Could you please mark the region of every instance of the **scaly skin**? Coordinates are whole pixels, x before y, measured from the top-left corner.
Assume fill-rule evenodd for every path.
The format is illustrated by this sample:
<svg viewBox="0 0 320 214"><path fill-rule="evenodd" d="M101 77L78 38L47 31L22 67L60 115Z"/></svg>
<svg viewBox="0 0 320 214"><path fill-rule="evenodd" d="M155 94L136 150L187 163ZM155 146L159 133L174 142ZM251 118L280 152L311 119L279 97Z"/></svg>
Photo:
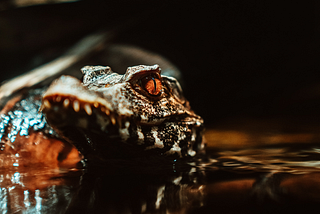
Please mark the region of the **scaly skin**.
<svg viewBox="0 0 320 214"><path fill-rule="evenodd" d="M43 114L39 110L41 104L42 96L47 87L43 88L31 89L19 93L16 96L10 97L3 107L0 112L0 169L4 169L13 167L44 166L48 166L52 168L61 167L72 167L81 160L77 151L74 147L61 141L62 140L47 123Z"/></svg>
<svg viewBox="0 0 320 214"><path fill-rule="evenodd" d="M161 75L161 70L158 65L149 66L142 65L129 67L124 75L113 72L110 67L98 66L87 66L82 69L84 76L82 82L72 76L63 76L53 82L46 92L43 97L41 110L46 116L46 120L58 134L77 147L82 154L88 159L96 159L103 160L111 158L121 158L146 156L163 156L175 159L192 157L205 149L202 141L203 119L192 111L187 100L183 97L181 87L175 78Z"/></svg>

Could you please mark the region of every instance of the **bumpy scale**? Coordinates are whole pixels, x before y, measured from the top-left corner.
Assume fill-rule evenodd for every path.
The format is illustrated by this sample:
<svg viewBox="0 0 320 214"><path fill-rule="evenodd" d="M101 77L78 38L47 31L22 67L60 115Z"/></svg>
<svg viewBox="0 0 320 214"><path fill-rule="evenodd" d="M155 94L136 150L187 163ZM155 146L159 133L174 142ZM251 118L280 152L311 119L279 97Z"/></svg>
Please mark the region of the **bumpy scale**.
<svg viewBox="0 0 320 214"><path fill-rule="evenodd" d="M125 74L121 75L112 71L110 67L98 66L87 66L82 69L83 75L83 82L71 76L62 76L51 84L43 97L41 109L45 113L47 122L53 127L58 134L76 146L87 159L93 158L104 159L119 157L137 157L143 155L152 155L176 158L194 157L199 151L203 151L204 147L202 140L203 119L192 111L187 100L183 97L181 88L176 78L161 75L161 70L158 65L149 66L141 65L128 68Z"/></svg>

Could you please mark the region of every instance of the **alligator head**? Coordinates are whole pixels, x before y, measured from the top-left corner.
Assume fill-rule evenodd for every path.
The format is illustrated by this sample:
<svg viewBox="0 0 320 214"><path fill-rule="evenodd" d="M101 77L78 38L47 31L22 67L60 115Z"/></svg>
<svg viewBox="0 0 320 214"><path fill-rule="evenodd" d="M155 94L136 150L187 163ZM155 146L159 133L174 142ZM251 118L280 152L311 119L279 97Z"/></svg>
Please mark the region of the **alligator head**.
<svg viewBox="0 0 320 214"><path fill-rule="evenodd" d="M125 74L121 75L112 71L110 67L98 66L86 66L82 69L83 75L83 82L71 76L62 76L53 82L44 95L41 107L46 116L47 122L65 139L75 145L86 158L95 157L102 159L113 157L128 157L149 154L178 158L194 156L198 151L203 150L202 137L203 119L192 111L187 100L183 97L181 88L176 78L161 75L161 70L158 65L149 66L141 65L128 68Z"/></svg>

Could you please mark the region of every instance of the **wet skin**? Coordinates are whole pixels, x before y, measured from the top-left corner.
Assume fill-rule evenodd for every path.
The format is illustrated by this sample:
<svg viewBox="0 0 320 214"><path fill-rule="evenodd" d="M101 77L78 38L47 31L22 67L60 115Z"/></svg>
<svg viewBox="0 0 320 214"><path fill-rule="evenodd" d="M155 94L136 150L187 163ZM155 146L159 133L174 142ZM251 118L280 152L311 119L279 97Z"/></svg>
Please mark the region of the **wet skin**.
<svg viewBox="0 0 320 214"><path fill-rule="evenodd" d="M41 110L46 115L46 119L56 132L66 140L75 145L86 158L105 159L116 157L138 157L145 154L150 155L170 157L171 159L192 157L203 150L202 138L203 122L202 118L194 113L191 109L188 101L183 97L181 88L176 78L161 75L161 70L158 65L149 66L141 65L128 68L125 74L121 75L112 71L110 67L98 66L87 66L82 69L83 75L83 82L71 76L63 76L54 81L43 96Z"/></svg>

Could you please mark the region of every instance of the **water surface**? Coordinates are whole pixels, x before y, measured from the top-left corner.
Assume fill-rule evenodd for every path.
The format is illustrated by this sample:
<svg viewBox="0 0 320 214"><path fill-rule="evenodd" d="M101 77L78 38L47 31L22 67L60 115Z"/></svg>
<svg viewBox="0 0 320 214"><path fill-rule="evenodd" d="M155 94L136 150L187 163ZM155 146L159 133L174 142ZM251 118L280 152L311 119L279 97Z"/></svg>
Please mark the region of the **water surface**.
<svg viewBox="0 0 320 214"><path fill-rule="evenodd" d="M145 168L117 161L89 170L80 169L75 166L67 169L59 168L24 167L14 166L9 169L0 170L0 208L3 213L282 213L286 212L297 213L315 213L320 203L320 149L318 127L316 123L306 122L299 122L295 123L282 120L242 120L223 123L207 128L205 135L207 143L207 156L186 165L174 162L169 166L155 166L151 168Z"/></svg>

